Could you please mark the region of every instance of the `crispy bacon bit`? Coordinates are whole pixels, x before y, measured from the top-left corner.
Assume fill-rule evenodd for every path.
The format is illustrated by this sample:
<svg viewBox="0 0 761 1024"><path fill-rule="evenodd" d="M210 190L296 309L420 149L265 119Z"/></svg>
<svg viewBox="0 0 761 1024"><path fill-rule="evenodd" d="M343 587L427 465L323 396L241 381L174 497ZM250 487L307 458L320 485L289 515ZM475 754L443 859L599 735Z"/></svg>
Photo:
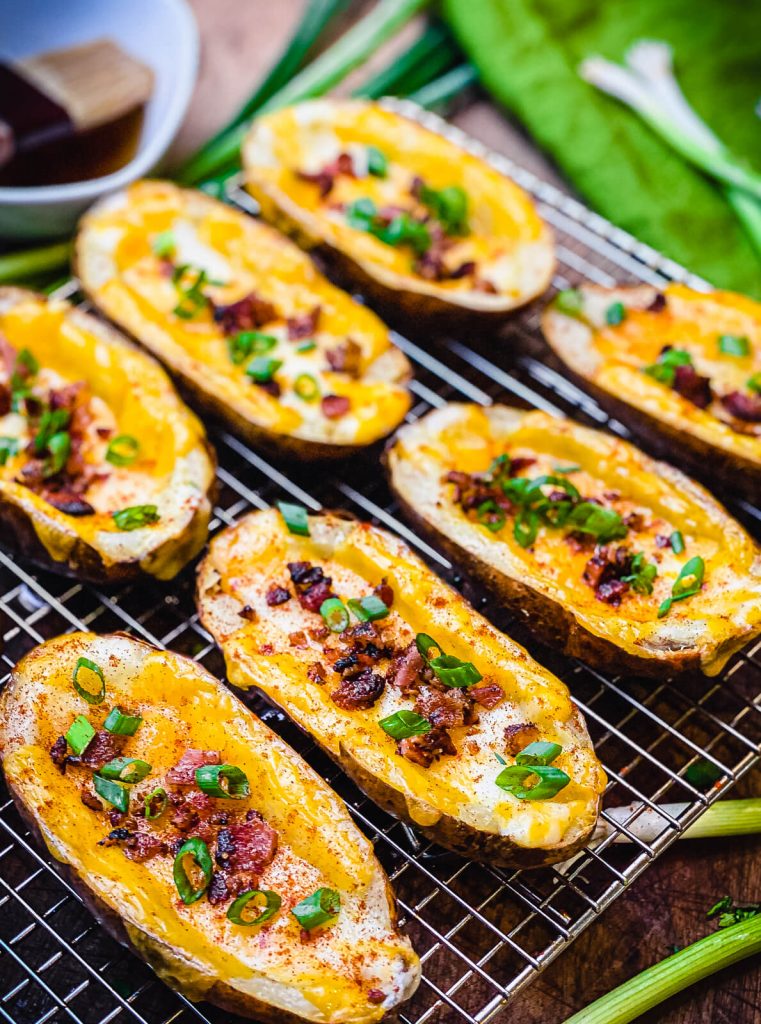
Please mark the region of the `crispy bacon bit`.
<svg viewBox="0 0 761 1024"><path fill-rule="evenodd" d="M384 992L378 989L370 989L367 994L368 1002L375 1004L381 1004L385 1000L386 996Z"/></svg>
<svg viewBox="0 0 761 1024"><path fill-rule="evenodd" d="M5 383L3 381L0 385L0 416L3 416L7 414L11 411L12 403L12 393L10 387Z"/></svg>
<svg viewBox="0 0 761 1024"><path fill-rule="evenodd" d="M324 416L329 419L337 419L342 417L348 413L351 407L351 400L346 396L342 396L331 394L323 397L321 401L321 408Z"/></svg>
<svg viewBox="0 0 761 1024"><path fill-rule="evenodd" d="M356 177L352 156L345 152L339 154L337 158L326 165L318 172L297 172L297 176L302 180L318 185L321 199L327 197L333 189L336 178L340 175Z"/></svg>
<svg viewBox="0 0 761 1024"><path fill-rule="evenodd" d="M16 364L17 354L16 350L2 333L0 333L0 363L9 377L13 372ZM23 370L23 366L18 369Z"/></svg>
<svg viewBox="0 0 761 1024"><path fill-rule="evenodd" d="M396 686L404 693L415 685L426 664L413 641L403 652L394 658L387 672L386 681Z"/></svg>
<svg viewBox="0 0 761 1024"><path fill-rule="evenodd" d="M158 837L146 832L139 831L133 835L132 839L125 844L124 852L128 859L140 863L144 862L165 849L164 843Z"/></svg>
<svg viewBox="0 0 761 1024"><path fill-rule="evenodd" d="M290 591L274 582L268 589L266 593L266 604L271 607L280 605L290 600L291 596Z"/></svg>
<svg viewBox="0 0 761 1024"><path fill-rule="evenodd" d="M310 664L307 670L307 676L310 681L318 685L324 685L325 681L325 670L322 664L318 662Z"/></svg>
<svg viewBox="0 0 761 1024"><path fill-rule="evenodd" d="M658 548L667 548L671 547L671 539L670 535L657 534L655 537L655 543Z"/></svg>
<svg viewBox="0 0 761 1024"><path fill-rule="evenodd" d="M209 903L215 906L226 902L230 897L227 881L227 877L224 872L217 871L213 873L206 895Z"/></svg>
<svg viewBox="0 0 761 1024"><path fill-rule="evenodd" d="M615 606L619 605L622 598L629 588L629 584L623 581L622 577L630 573L631 555L626 547L618 546L613 550L609 547L597 546L594 554L587 562L582 577L583 582L592 587L598 600Z"/></svg>
<svg viewBox="0 0 761 1024"><path fill-rule="evenodd" d="M580 553L584 551L589 551L594 545L595 541L593 535L575 532L571 532L564 537L565 542L573 553Z"/></svg>
<svg viewBox="0 0 761 1024"><path fill-rule="evenodd" d="M331 590L332 579L325 576L320 566L313 566L308 562L287 563L291 579L295 586L301 605L309 611L318 612L323 602L329 598L334 596Z"/></svg>
<svg viewBox="0 0 761 1024"><path fill-rule="evenodd" d="M278 315L274 305L252 293L229 305L216 305L212 302L214 320L226 335L233 334L246 330L255 330L277 319Z"/></svg>
<svg viewBox="0 0 761 1024"><path fill-rule="evenodd" d="M421 688L416 698L414 709L417 713L428 719L433 726L445 729L456 728L473 723L475 710L468 694L459 689L450 689L443 691L433 686L426 685Z"/></svg>
<svg viewBox="0 0 761 1024"><path fill-rule="evenodd" d="M212 798L199 791L192 791L188 793L170 795L170 802L173 808L170 821L181 832L196 830L202 839L206 837L200 831L208 831L209 824L208 820L213 807ZM199 829L202 819L206 829Z"/></svg>
<svg viewBox="0 0 761 1024"><path fill-rule="evenodd" d="M624 517L624 524L631 530L635 532L641 532L645 526L645 517L640 513L636 512L632 512Z"/></svg>
<svg viewBox="0 0 761 1024"><path fill-rule="evenodd" d="M666 297L662 292L657 292L651 302L646 308L646 311L651 312L660 312L665 308L667 303Z"/></svg>
<svg viewBox="0 0 761 1024"><path fill-rule="evenodd" d="M338 689L331 693L331 698L336 705L345 711L365 710L373 706L382 695L385 685L385 678L367 668L352 678L343 679Z"/></svg>
<svg viewBox="0 0 761 1024"><path fill-rule="evenodd" d="M601 583L594 593L598 600L616 607L620 605L623 596L629 589L629 584L619 579L613 579Z"/></svg>
<svg viewBox="0 0 761 1024"><path fill-rule="evenodd" d="M329 630L325 625L310 629L309 628L308 634L312 640L319 642L327 638L329 634Z"/></svg>
<svg viewBox="0 0 761 1024"><path fill-rule="evenodd" d="M208 765L218 765L223 762L219 751L188 748L183 754L179 762L167 772L166 778L168 782L175 785L188 786L195 785L195 769Z"/></svg>
<svg viewBox="0 0 761 1024"><path fill-rule="evenodd" d="M477 266L474 261L465 261L456 268L450 271L448 275L450 279L455 280L468 276L473 276L476 272Z"/></svg>
<svg viewBox="0 0 761 1024"><path fill-rule="evenodd" d="M70 516L79 517L94 515L95 511L94 507L80 496L64 489L59 491L45 490L42 495L48 503L60 511Z"/></svg>
<svg viewBox="0 0 761 1024"><path fill-rule="evenodd" d="M251 871L260 875L274 858L278 844L277 833L264 821L258 818L237 823L220 831L218 837L215 857L217 865L228 873L243 871Z"/></svg>
<svg viewBox="0 0 761 1024"><path fill-rule="evenodd" d="M473 285L474 290L488 294L498 294L498 289L494 283L490 280L485 278L480 277L475 280Z"/></svg>
<svg viewBox="0 0 761 1024"><path fill-rule="evenodd" d="M313 612L318 613L324 601L334 596L331 589L331 579L326 577L324 580L312 586L304 593L299 596L300 602L305 609Z"/></svg>
<svg viewBox="0 0 761 1024"><path fill-rule="evenodd" d="M504 693L501 687L497 684L485 684L485 685L469 688L468 693L469 697L486 709L491 709L498 705L504 698Z"/></svg>
<svg viewBox="0 0 761 1024"><path fill-rule="evenodd" d="M408 760L427 768L442 755L456 755L457 750L447 731L442 728L433 728L429 733L402 739L397 746L397 752Z"/></svg>
<svg viewBox="0 0 761 1024"><path fill-rule="evenodd" d="M362 349L354 340L348 338L342 343L329 349L325 353L330 369L336 372L341 372L355 378L359 375L361 369Z"/></svg>
<svg viewBox="0 0 761 1024"><path fill-rule="evenodd" d="M291 317L286 320L287 334L289 340L299 340L312 337L317 329L321 313L321 306L317 305L310 312Z"/></svg>
<svg viewBox="0 0 761 1024"><path fill-rule="evenodd" d="M540 739L540 732L537 726L532 723L520 723L506 726L504 731L505 741L505 752L509 755L514 757L529 744Z"/></svg>
<svg viewBox="0 0 761 1024"><path fill-rule="evenodd" d="M256 386L267 393L274 398L279 398L282 392L279 382L273 379L263 381L255 381Z"/></svg>
<svg viewBox="0 0 761 1024"><path fill-rule="evenodd" d="M734 418L747 422L761 422L761 395L752 395L738 391L734 391L724 395L719 399L722 405Z"/></svg>
<svg viewBox="0 0 761 1024"><path fill-rule="evenodd" d="M673 389L683 397L699 408L707 408L712 399L710 379L698 374L692 365L681 365L675 367Z"/></svg>
<svg viewBox="0 0 761 1024"><path fill-rule="evenodd" d="M84 381L79 381L64 386L60 388L54 388L49 391L48 400L48 404L52 410L65 410L71 414L74 410L78 399L82 391L86 386Z"/></svg>
<svg viewBox="0 0 761 1024"><path fill-rule="evenodd" d="M296 631L289 634L289 646L299 649L306 649L308 646L307 639L304 631Z"/></svg>
<svg viewBox="0 0 761 1024"><path fill-rule="evenodd" d="M69 763L96 769L100 768L109 761L121 754L127 737L112 734L104 730L98 730L81 755L69 758Z"/></svg>
<svg viewBox="0 0 761 1024"><path fill-rule="evenodd" d="M373 592L389 609L393 606L394 594L392 587L388 583L386 577L383 577L380 583L374 587Z"/></svg>
<svg viewBox="0 0 761 1024"><path fill-rule="evenodd" d="M67 742L64 736L59 736L50 749L50 755L53 762L61 771L65 771L67 756Z"/></svg>
<svg viewBox="0 0 761 1024"><path fill-rule="evenodd" d="M253 607L247 604L243 606L238 615L248 621L253 622L257 621L257 614Z"/></svg>
<svg viewBox="0 0 761 1024"><path fill-rule="evenodd" d="M84 789L80 795L80 799L83 804L90 809L98 812L103 810L103 806L96 794L88 789Z"/></svg>
<svg viewBox="0 0 761 1024"><path fill-rule="evenodd" d="M536 459L531 457L517 457L510 460L509 469L509 473L510 477L514 477L536 463Z"/></svg>
<svg viewBox="0 0 761 1024"><path fill-rule="evenodd" d="M132 838L133 833L129 828L123 827L113 829L108 835L98 842L99 846L108 847L115 846Z"/></svg>

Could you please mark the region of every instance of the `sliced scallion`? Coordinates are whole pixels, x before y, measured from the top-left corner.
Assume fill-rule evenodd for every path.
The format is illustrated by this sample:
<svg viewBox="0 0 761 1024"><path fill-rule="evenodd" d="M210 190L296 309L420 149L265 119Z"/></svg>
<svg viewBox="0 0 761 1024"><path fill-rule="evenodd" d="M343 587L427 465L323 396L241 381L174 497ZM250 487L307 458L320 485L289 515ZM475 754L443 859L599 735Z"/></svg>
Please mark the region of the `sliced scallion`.
<svg viewBox="0 0 761 1024"><path fill-rule="evenodd" d="M523 748L517 755L515 759L516 764L521 765L541 765L546 766L551 764L562 752L562 747L557 743L545 741L536 741Z"/></svg>
<svg viewBox="0 0 761 1024"><path fill-rule="evenodd" d="M320 389L317 380L312 374L302 373L295 378L294 385L294 391L298 397L307 402L313 402L320 396Z"/></svg>
<svg viewBox="0 0 761 1024"><path fill-rule="evenodd" d="M127 813L129 808L129 792L127 788L118 782L106 778L96 773L93 777L93 784L96 793L122 813Z"/></svg>
<svg viewBox="0 0 761 1024"><path fill-rule="evenodd" d="M366 148L368 168L369 173L374 176L382 178L386 178L388 171L388 162L387 158L383 152L375 146L371 145Z"/></svg>
<svg viewBox="0 0 761 1024"><path fill-rule="evenodd" d="M95 730L86 717L82 715L77 715L65 735L65 738L75 755L81 755L95 735Z"/></svg>
<svg viewBox="0 0 761 1024"><path fill-rule="evenodd" d="M606 323L610 326L617 326L621 324L626 317L626 310L622 302L618 301L608 306L605 313L605 317Z"/></svg>
<svg viewBox="0 0 761 1024"><path fill-rule="evenodd" d="M298 345L295 350L297 353L302 354L308 353L315 350L317 346L315 341L310 339Z"/></svg>
<svg viewBox="0 0 761 1024"><path fill-rule="evenodd" d="M307 509L303 506L292 503L277 501L277 507L290 533L306 537L310 536Z"/></svg>
<svg viewBox="0 0 761 1024"><path fill-rule="evenodd" d="M518 799L525 800L545 800L553 798L559 792L570 783L570 777L561 769L550 766L537 764L525 767L517 764L503 769L495 780L497 786ZM534 775L540 780L529 787L523 784Z"/></svg>
<svg viewBox="0 0 761 1024"><path fill-rule="evenodd" d="M226 916L233 924L244 926L259 926L272 918L279 910L282 904L282 899L277 893L267 890L252 889L243 893L234 900L228 908ZM245 911L249 905L258 910L257 916L250 918L243 917ZM264 901L264 907L257 907L261 897Z"/></svg>
<svg viewBox="0 0 761 1024"><path fill-rule="evenodd" d="M371 594L359 599L351 599L346 602L347 606L359 621L373 621L381 619L385 617L389 614L389 608L376 594Z"/></svg>
<svg viewBox="0 0 761 1024"><path fill-rule="evenodd" d="M106 460L115 465L121 467L128 466L135 462L138 456L140 449L140 443L135 437L127 434L122 434L113 438L109 444L106 453Z"/></svg>
<svg viewBox="0 0 761 1024"><path fill-rule="evenodd" d="M257 356L247 365L245 373L258 383L266 383L273 379L274 375L282 365L282 361L271 357Z"/></svg>
<svg viewBox="0 0 761 1024"><path fill-rule="evenodd" d="M292 908L291 912L303 929L308 931L333 920L338 914L340 910L340 894L335 890L327 888L319 888L313 893L303 899Z"/></svg>
<svg viewBox="0 0 761 1024"><path fill-rule="evenodd" d="M263 355L276 347L278 339L274 336L255 331L243 331L228 338L228 349L231 361L236 365L241 365L250 355Z"/></svg>
<svg viewBox="0 0 761 1024"><path fill-rule="evenodd" d="M554 302L555 308L560 312L568 316L575 317L580 317L583 313L584 300L581 290L576 288L572 288L561 290L556 296Z"/></svg>
<svg viewBox="0 0 761 1024"><path fill-rule="evenodd" d="M478 506L476 510L476 520L492 532L497 532L505 525L506 519L506 512L492 499L487 499Z"/></svg>
<svg viewBox="0 0 761 1024"><path fill-rule="evenodd" d="M116 706L109 713L104 723L104 729L116 735L133 736L144 719L140 716L133 716L125 714Z"/></svg>
<svg viewBox="0 0 761 1024"><path fill-rule="evenodd" d="M84 657L80 657L77 662L72 677L73 686L78 694L90 704L95 705L102 703L105 698L106 686L103 671L96 663ZM81 675L88 672L96 675L100 681L100 685L97 691L93 691L85 687L80 679Z"/></svg>
<svg viewBox="0 0 761 1024"><path fill-rule="evenodd" d="M752 392L761 394L761 371L755 373L747 380L746 385Z"/></svg>
<svg viewBox="0 0 761 1024"><path fill-rule="evenodd" d="M152 771L152 766L143 760L132 757L117 757L108 762L99 769L99 773L103 778L110 779L130 784L135 784L143 780Z"/></svg>
<svg viewBox="0 0 761 1024"><path fill-rule="evenodd" d="M228 764L220 765L207 765L197 768L195 772L196 785L208 796L231 799L242 799L250 795L250 787L248 778L244 772L236 766Z"/></svg>
<svg viewBox="0 0 761 1024"><path fill-rule="evenodd" d="M483 678L481 674L472 663L463 661L451 655L444 653L438 643L429 634L417 633L415 640L418 651L440 681L447 686L454 688L463 688L471 686L478 682ZM439 650L438 656L430 658L430 650Z"/></svg>
<svg viewBox="0 0 761 1024"><path fill-rule="evenodd" d="M181 899L187 905L194 903L204 895L211 881L213 870L212 859L207 844L199 838L195 837L185 841L178 851L174 861L173 876L175 884ZM194 865L202 875L202 883L198 888L194 887L185 867L185 861L188 857L192 858Z"/></svg>
<svg viewBox="0 0 761 1024"><path fill-rule="evenodd" d="M152 504L129 507L112 513L112 518L119 531L131 531L149 525L157 523L160 519L157 506Z"/></svg>
<svg viewBox="0 0 761 1024"><path fill-rule="evenodd" d="M331 632L340 633L344 631L350 625L350 620L349 613L346 606L337 598L328 598L320 605L320 613L328 628Z"/></svg>
<svg viewBox="0 0 761 1024"><path fill-rule="evenodd" d="M751 352L749 339L746 336L732 335L725 334L720 336L718 340L719 353L736 357L747 357Z"/></svg>
<svg viewBox="0 0 761 1024"><path fill-rule="evenodd" d="M672 532L669 538L671 549L676 554L680 554L685 550L685 545L682 533L677 530Z"/></svg>
<svg viewBox="0 0 761 1024"><path fill-rule="evenodd" d="M151 247L154 253L160 258L170 256L176 247L176 242L174 234L172 230L166 230L154 236L151 243Z"/></svg>
<svg viewBox="0 0 761 1024"><path fill-rule="evenodd" d="M147 820L156 820L164 813L168 806L168 796L166 790L162 787L157 787L150 793L144 797L144 815Z"/></svg>
<svg viewBox="0 0 761 1024"><path fill-rule="evenodd" d="M6 436L0 437L0 466L4 466L7 462L8 458L18 453L21 444L17 438Z"/></svg>

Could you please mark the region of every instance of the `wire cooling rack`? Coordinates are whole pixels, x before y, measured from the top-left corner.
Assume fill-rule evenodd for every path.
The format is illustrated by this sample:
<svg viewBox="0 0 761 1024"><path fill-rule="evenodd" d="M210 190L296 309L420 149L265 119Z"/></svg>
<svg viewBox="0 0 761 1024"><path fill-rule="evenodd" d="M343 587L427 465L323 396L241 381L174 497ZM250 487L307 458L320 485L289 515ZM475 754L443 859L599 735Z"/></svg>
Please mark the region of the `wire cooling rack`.
<svg viewBox="0 0 761 1024"><path fill-rule="evenodd" d="M702 811L755 763L761 741L761 643L737 656L719 678L692 677L655 683L604 675L532 642L518 621L500 623L568 684L583 713L609 777L605 807L636 805L619 823L604 811L614 833L568 865L535 871L512 871L474 864L438 849L374 806L284 716L255 697L246 700L314 766L346 800L360 827L369 835L398 895L401 917L423 961L424 977L417 993L399 1016L403 1024L485 1024L608 906ZM145 965L105 935L43 855L30 845L28 834L4 789L0 789L0 1018L11 1023L140 1024L219 1024L232 1018L205 1004L195 1005L166 988ZM7 625L2 660L8 670L33 644L71 629L124 630L192 657L223 678L223 662L194 613L192 568L168 585L132 585L112 593L33 570L0 551L0 602ZM449 400L516 403L568 414L626 437L625 429L561 375L539 337L537 308L516 314L498 342L463 336L428 342L396 339L415 365L413 420ZM292 498L312 508L342 506L399 533L438 571L479 603L482 599L438 552L421 541L401 520L373 458L360 458L336 471L284 465L260 455L226 432L215 432L221 491L212 526L214 531L279 498ZM542 214L557 232L559 268L554 285L563 288L584 278L604 285L623 280L661 284L670 279L705 284L529 173L471 144L536 196ZM692 765L705 760L722 774L722 783L708 788L690 783ZM649 808L656 823L653 841L639 839L630 828L642 808ZM745 503L731 508L758 536L761 512ZM251 204L239 189L229 197L245 208ZM458 142L470 144L456 130L446 129Z"/></svg>

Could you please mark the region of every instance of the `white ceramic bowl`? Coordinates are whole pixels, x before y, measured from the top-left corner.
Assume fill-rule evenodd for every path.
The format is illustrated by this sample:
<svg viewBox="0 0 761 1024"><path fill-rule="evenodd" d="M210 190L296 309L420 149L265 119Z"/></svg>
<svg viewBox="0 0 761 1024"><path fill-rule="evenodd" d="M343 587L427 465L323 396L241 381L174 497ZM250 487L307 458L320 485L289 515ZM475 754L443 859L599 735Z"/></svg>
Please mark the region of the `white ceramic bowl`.
<svg viewBox="0 0 761 1024"><path fill-rule="evenodd" d="M0 0L0 59L13 61L38 52L65 47L109 36L127 52L149 65L155 73L154 92L148 104L138 150L133 159L115 173L86 181L56 185L29 187L0 187L0 239L34 239L59 237L71 232L80 214L96 199L121 189L128 183L151 172L165 154L183 120L194 86L198 63L198 31L185 0L63 0Z"/></svg>

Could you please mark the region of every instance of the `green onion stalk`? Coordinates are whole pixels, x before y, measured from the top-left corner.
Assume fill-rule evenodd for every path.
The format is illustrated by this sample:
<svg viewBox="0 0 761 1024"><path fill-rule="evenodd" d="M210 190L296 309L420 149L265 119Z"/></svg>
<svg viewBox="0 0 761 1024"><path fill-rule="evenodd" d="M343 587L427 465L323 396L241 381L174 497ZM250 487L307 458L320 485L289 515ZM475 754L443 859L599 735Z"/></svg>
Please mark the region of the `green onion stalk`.
<svg viewBox="0 0 761 1024"><path fill-rule="evenodd" d="M69 259L72 247L70 241L64 241L41 247L9 253L0 257L0 283L5 283L32 277L57 270L66 265Z"/></svg>
<svg viewBox="0 0 761 1024"><path fill-rule="evenodd" d="M757 251L761 256L761 176L741 162L700 118L689 104L676 79L673 67L673 52L668 44L660 41L642 40L629 47L622 66L599 56L590 57L581 64L579 72L586 81L629 106L636 113L677 152L721 184L725 195Z"/></svg>
<svg viewBox="0 0 761 1024"><path fill-rule="evenodd" d="M369 13L352 27L332 45L260 106L257 113L263 114L311 98L322 95L339 83L353 70L359 66L428 4L431 0L381 0ZM248 122L244 122L223 133L217 142L180 170L176 180L183 184L195 184L222 171L237 159L241 143L248 129Z"/></svg>
<svg viewBox="0 0 761 1024"><path fill-rule="evenodd" d="M478 75L474 66L468 63L463 63L411 93L408 98L425 108L438 111L446 110L452 101L464 91L478 82Z"/></svg>
<svg viewBox="0 0 761 1024"><path fill-rule="evenodd" d="M566 1020L564 1024L627 1024L687 987L745 958L761 953L761 913L706 936L639 974Z"/></svg>
<svg viewBox="0 0 761 1024"><path fill-rule="evenodd" d="M460 52L449 31L440 22L434 22L427 27L405 52L394 57L392 61L354 91L353 95L360 98L375 99L388 95L406 96L425 85L454 66L460 58Z"/></svg>
<svg viewBox="0 0 761 1024"><path fill-rule="evenodd" d="M693 839L756 834L761 832L761 797L747 799L721 800L708 807L698 819L684 831L682 838ZM630 839L625 833L615 828L614 822L622 825L635 838L650 844L668 828L664 816L643 804L631 804L626 806L608 808L605 813L607 819L601 818L591 840L592 844L600 841L615 833L615 842L626 842ZM689 805L685 803L665 803L659 809L674 818L679 818Z"/></svg>

